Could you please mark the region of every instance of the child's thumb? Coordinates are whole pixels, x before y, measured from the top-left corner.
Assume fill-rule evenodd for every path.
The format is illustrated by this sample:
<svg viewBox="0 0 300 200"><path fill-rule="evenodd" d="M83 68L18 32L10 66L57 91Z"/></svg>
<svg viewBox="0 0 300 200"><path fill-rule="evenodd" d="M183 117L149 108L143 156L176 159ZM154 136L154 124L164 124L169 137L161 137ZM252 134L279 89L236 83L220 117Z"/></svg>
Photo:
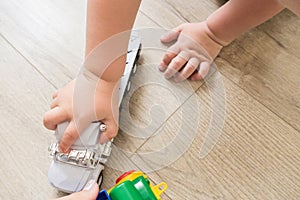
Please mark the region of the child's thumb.
<svg viewBox="0 0 300 200"><path fill-rule="evenodd" d="M96 184L95 180L90 180L85 186L83 190L83 191L92 192L93 192L93 190L97 189L97 193L99 189L97 183Z"/></svg>
<svg viewBox="0 0 300 200"><path fill-rule="evenodd" d="M171 42L177 39L180 33L180 31L176 29L175 29L171 31L170 31L165 34L161 36L160 40L162 41L160 42L167 43Z"/></svg>
<svg viewBox="0 0 300 200"><path fill-rule="evenodd" d="M72 199L75 200L95 200L97 197L99 191L99 187L97 183L93 180L92 180L88 182L85 187L82 191L77 193L74 193L68 197L70 197L70 200Z"/></svg>

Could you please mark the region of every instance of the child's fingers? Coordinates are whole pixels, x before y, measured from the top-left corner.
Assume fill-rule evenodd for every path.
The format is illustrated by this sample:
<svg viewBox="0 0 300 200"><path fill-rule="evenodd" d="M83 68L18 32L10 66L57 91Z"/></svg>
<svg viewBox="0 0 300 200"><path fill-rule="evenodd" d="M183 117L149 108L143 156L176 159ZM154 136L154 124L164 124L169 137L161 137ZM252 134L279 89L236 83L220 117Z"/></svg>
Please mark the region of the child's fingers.
<svg viewBox="0 0 300 200"><path fill-rule="evenodd" d="M99 191L99 187L95 181L89 181L83 190L79 192L74 193L70 195L66 196L56 199L57 200L95 200L97 197Z"/></svg>
<svg viewBox="0 0 300 200"><path fill-rule="evenodd" d="M174 58L172 60L164 73L165 78L168 79L175 75L187 62L189 58L187 54L186 53L182 51Z"/></svg>
<svg viewBox="0 0 300 200"><path fill-rule="evenodd" d="M159 70L162 72L164 72L165 71L172 60L173 59L175 58L178 53L177 52L168 50L164 55L161 62L159 66Z"/></svg>
<svg viewBox="0 0 300 200"><path fill-rule="evenodd" d="M58 95L58 90L57 90L53 93L52 98L53 99L55 99Z"/></svg>
<svg viewBox="0 0 300 200"><path fill-rule="evenodd" d="M195 58L191 58L183 69L179 73L175 75L174 80L174 81L179 82L183 81L190 77L195 71L199 65L200 63L199 59Z"/></svg>
<svg viewBox="0 0 300 200"><path fill-rule="evenodd" d="M162 43L168 43L173 41L177 39L180 33L180 29L178 28L177 28L173 29L174 30L168 32L162 36L161 37L160 39Z"/></svg>
<svg viewBox="0 0 300 200"><path fill-rule="evenodd" d="M62 122L67 120L67 114L64 110L59 107L55 107L44 114L43 122L45 127L51 130L55 130L57 125L58 124Z"/></svg>
<svg viewBox="0 0 300 200"><path fill-rule="evenodd" d="M58 106L59 104L59 102L57 98L53 99L53 100L50 106L50 109L52 109Z"/></svg>
<svg viewBox="0 0 300 200"><path fill-rule="evenodd" d="M65 131L63 136L60 141L59 146L60 151L63 152L68 152L68 151L70 147L79 137L79 133L76 126L75 122L72 119L69 124Z"/></svg>
<svg viewBox="0 0 300 200"><path fill-rule="evenodd" d="M173 45L169 48L168 49L164 55L161 61L159 68L160 71L163 72L165 71L172 60L174 58L180 53L180 48L175 44Z"/></svg>
<svg viewBox="0 0 300 200"><path fill-rule="evenodd" d="M201 63L199 68L200 69L196 71L190 78L191 80L196 81L200 80L205 78L209 71L210 67L210 63L205 61Z"/></svg>

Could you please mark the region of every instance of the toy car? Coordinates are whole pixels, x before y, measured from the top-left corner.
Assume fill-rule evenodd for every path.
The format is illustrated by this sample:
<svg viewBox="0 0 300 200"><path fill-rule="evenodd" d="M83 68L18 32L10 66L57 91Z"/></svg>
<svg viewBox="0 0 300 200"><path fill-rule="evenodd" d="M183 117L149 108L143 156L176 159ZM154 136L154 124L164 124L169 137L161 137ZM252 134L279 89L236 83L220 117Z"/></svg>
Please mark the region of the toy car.
<svg viewBox="0 0 300 200"><path fill-rule="evenodd" d="M133 170L125 173L116 180L116 185L107 191L105 190L100 191L98 195L96 200L152 200L161 200L160 195L167 189L168 185L164 182L159 183L159 184L154 186L150 181L147 176L140 171L135 171Z"/></svg>
<svg viewBox="0 0 300 200"><path fill-rule="evenodd" d="M101 185L103 178L102 172L104 169L104 165L110 155L112 142L110 141L102 145L99 142L99 137L105 126L105 125L98 121L90 124L83 132L78 140L73 144L69 153L60 153L58 149L58 144L69 122L66 122L59 124L55 132L57 142L50 145L49 150L52 161L48 173L48 177L50 184L59 190L69 193L76 192L82 190L88 181L93 179L98 181L99 186ZM130 78L136 71L136 63L138 59L141 47L141 40L137 32L133 31L132 32L128 48L127 59L125 70L120 82L119 93L119 108L125 94L130 90L131 83Z"/></svg>

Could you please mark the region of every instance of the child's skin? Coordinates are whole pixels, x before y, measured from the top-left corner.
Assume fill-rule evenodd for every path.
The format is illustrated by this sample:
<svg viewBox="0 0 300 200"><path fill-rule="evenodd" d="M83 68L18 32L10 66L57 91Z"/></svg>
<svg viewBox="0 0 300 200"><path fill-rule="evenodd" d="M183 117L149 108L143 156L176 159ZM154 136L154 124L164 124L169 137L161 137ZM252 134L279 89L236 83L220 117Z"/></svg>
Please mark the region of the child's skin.
<svg viewBox="0 0 300 200"><path fill-rule="evenodd" d="M89 182L82 191L75 193L72 194L64 197L62 197L56 200L96 200L99 190L99 186L94 181L93 183Z"/></svg>
<svg viewBox="0 0 300 200"><path fill-rule="evenodd" d="M286 7L290 9L300 16L300 0L283 0L279 1L275 0L231 0L224 5L208 17L206 21L198 23L188 23L180 25L168 34L161 38L161 42L169 42L173 40L178 39L176 43L167 51L163 57L159 68L163 73L166 78L173 78L179 82L189 78L192 80L198 80L202 79L207 75L209 68L209 60L203 60L192 56L193 48L189 43L185 43L179 38L186 37L191 38L206 50L212 60L216 58L221 49L232 41L241 34L271 18ZM86 56L101 42L115 34L127 30L131 30L140 2L139 0L108 0L89 0L88 5L86 44ZM97 119L103 122L107 125L107 131L105 131L105 135L108 139L116 136L118 129L117 119L113 117L118 115L118 109L116 109L117 102L113 97L113 89L116 85L123 72L125 64L125 54L109 66L100 78L100 83L97 88L96 93L96 98L106 99L94 107L97 114ZM72 101L74 80L53 94L53 103L50 110L44 115L44 124L48 129L55 130L57 125L66 120L71 122L65 133L60 143L60 148L63 152L68 151L69 147L75 142L79 135L73 118ZM97 196L91 197L86 191L79 193L80 199L95 199ZM120 45L120 48L126 48L129 35L126 42L124 39L124 45ZM72 198L66 197L63 199L78 199L75 194ZM107 141L102 138L101 142ZM200 70L196 70L199 65ZM96 195L97 191L92 194Z"/></svg>
<svg viewBox="0 0 300 200"><path fill-rule="evenodd" d="M275 0L253 0L249 1L243 0L231 0L224 5L208 17L207 20L199 23L189 23L183 24L176 28L171 32L161 38L161 42L169 42L180 37L182 33L186 37L190 37L204 48L213 61L216 57L222 48L222 47L227 45L239 35L269 19L281 11L284 7ZM201 60L196 61L197 65L191 66L189 60L195 57L189 55L193 49L185 48L182 44L178 44L177 49L171 47L171 50L166 53L163 58L159 68L164 74L165 78L169 78L175 76L175 81L181 81L187 78L194 80L199 80L204 78L208 74L209 65L203 65L199 63ZM199 65L200 64L200 70L196 70ZM181 49L185 49L184 55ZM175 75L181 68L181 70L177 75ZM177 43L181 41L178 39Z"/></svg>
<svg viewBox="0 0 300 200"><path fill-rule="evenodd" d="M115 34L125 31L131 30L133 25L140 2L140 0L121 1L117 0L89 0L87 10L86 46L85 55L89 55L94 48L103 41ZM118 96L114 94L113 90L116 86L124 70L126 59L126 54L117 59L104 71L94 94L95 96L95 101L101 101L101 103L95 103L96 118L106 124L107 129L100 140L103 143L109 138L116 136L118 129L117 117L118 115L117 103ZM62 152L67 152L72 144L76 141L79 136L77 129L81 122L80 120L75 122L73 111L73 94L75 81L72 81L65 86L57 91L53 95L53 102L51 106L51 110L45 113L44 118L44 123L45 127L51 130L55 130L58 124L65 121L69 121L70 123L65 132L59 147ZM129 39L129 35L118 45L126 53ZM83 115L87 116L94 113L86 113ZM101 61L101 54L98 59Z"/></svg>

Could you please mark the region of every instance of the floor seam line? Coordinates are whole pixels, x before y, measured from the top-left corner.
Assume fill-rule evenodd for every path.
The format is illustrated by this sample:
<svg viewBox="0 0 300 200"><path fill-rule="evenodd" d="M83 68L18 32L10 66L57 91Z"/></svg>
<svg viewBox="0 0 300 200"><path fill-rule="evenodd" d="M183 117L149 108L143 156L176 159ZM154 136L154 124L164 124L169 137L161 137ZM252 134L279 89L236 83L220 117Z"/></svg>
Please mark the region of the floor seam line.
<svg viewBox="0 0 300 200"><path fill-rule="evenodd" d="M2 38L17 52L31 67L40 75L51 85L56 89L58 88L45 76L43 74L34 64L19 51L1 32L0 34L1 38Z"/></svg>

